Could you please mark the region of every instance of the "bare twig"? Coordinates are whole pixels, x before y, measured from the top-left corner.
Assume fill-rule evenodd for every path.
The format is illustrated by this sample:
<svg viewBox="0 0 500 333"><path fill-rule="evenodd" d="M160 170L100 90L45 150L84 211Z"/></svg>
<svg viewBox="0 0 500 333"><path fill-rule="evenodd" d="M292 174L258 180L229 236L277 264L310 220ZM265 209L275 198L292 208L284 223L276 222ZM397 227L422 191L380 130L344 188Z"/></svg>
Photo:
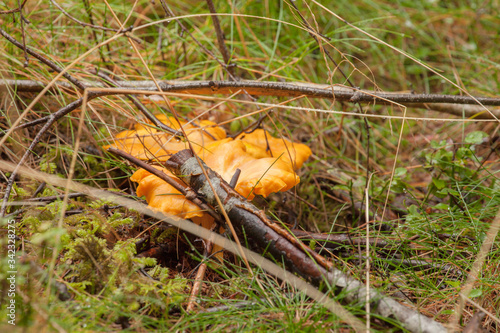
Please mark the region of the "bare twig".
<svg viewBox="0 0 500 333"><path fill-rule="evenodd" d="M195 37L184 25L180 20L176 20L177 23L183 32L187 33L191 38L204 52L210 56L220 64L222 68L226 71L231 80L235 80L235 79L232 73L226 64L222 61L199 41ZM174 17L175 15L174 13L168 5L165 0L160 0L161 5L164 10L167 17Z"/></svg>
<svg viewBox="0 0 500 333"><path fill-rule="evenodd" d="M14 9L4 11L0 11L0 15L3 14L8 14L15 13L21 11L25 4L26 4L27 0L24 0L22 4L16 8Z"/></svg>
<svg viewBox="0 0 500 333"><path fill-rule="evenodd" d="M220 22L217 15L213 15L211 16L213 23L216 32L219 48L224 60L225 65L233 78L233 80L235 76L234 71L231 62L229 54L225 41L224 34L221 29ZM212 0L206 0L209 9L212 14L217 14L214 4Z"/></svg>
<svg viewBox="0 0 500 333"><path fill-rule="evenodd" d="M180 137L184 137L183 133L172 128L166 125L162 122L144 106L136 96L132 95L125 95L141 112L144 116L156 126L161 129L168 133L172 134L173 136ZM101 71L96 74L101 77L114 86L120 87L120 83L112 79L107 75Z"/></svg>
<svg viewBox="0 0 500 333"><path fill-rule="evenodd" d="M219 214L215 212L212 208L196 196L196 194L189 190L189 188L184 187L162 171L157 169L143 161L125 152L112 147L107 149L109 152L115 155L123 158L141 168L142 168L161 179L173 187L183 195L188 197L190 201L191 201L212 216L221 226L225 222L221 219Z"/></svg>
<svg viewBox="0 0 500 333"><path fill-rule="evenodd" d="M212 241L206 240L204 243L204 254L202 263L199 265L197 273L195 278L186 310L188 313L194 310L196 299L203 285L203 280L207 267L206 259L212 251L213 245ZM214 227L212 227L213 232Z"/></svg>
<svg viewBox="0 0 500 333"><path fill-rule="evenodd" d="M485 114L486 111L478 106L476 100L484 105L493 106L500 106L500 98L494 97L473 97L454 95L426 94L418 94L394 92L379 92L367 90L359 90L360 94L354 89L348 87L309 83L253 81L244 80L238 81L192 81L173 80L169 81L158 81L163 92L178 92L204 95L225 94L233 94L239 90L246 90L249 94L267 96L287 96L331 99L335 101L349 102L357 94L358 101L364 103L389 104L396 103L411 107L416 107L439 111L467 117L474 117L480 119L492 119L491 115ZM0 89L14 89L21 92L40 92L46 86L42 82L27 80L0 80ZM120 86L128 89L157 91L156 87L153 81L120 81ZM90 88L105 87L102 82L89 82L85 85ZM71 88L66 82L56 82L60 87ZM500 115L499 110L492 110L496 115Z"/></svg>
<svg viewBox="0 0 500 333"><path fill-rule="evenodd" d="M290 230L295 236L303 241L314 241L318 244L317 249L322 249L333 250L337 249L342 246L347 245L358 246L362 246L366 245L366 238L353 238L346 234L325 234L315 233L294 229ZM371 246L382 248L390 247L392 245L388 242L377 238L370 238L369 242Z"/></svg>
<svg viewBox="0 0 500 333"><path fill-rule="evenodd" d="M0 27L0 34L17 47L25 51L48 66L55 71L59 73L63 71L63 69L50 60L46 58L34 51L20 43L2 29ZM63 75L65 78L81 90L83 91L85 89L85 85L83 83L72 76L68 73L66 71Z"/></svg>

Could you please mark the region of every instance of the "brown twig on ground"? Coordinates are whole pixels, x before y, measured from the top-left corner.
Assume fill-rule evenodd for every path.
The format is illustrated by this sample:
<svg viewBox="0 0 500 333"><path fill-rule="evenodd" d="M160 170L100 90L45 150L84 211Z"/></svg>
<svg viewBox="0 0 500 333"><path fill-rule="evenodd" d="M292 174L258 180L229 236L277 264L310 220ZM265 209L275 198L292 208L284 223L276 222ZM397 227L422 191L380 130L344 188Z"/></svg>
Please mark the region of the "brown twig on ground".
<svg viewBox="0 0 500 333"><path fill-rule="evenodd" d="M464 275L464 272L458 268L449 264L438 264L418 259L412 259L390 258L378 258L374 260L365 256L358 257L358 256L351 253L343 253L340 255L344 258L358 259L365 260L370 260L374 262L381 262L381 263L396 267L403 266L411 267L416 270L439 270L444 273L451 274L458 278Z"/></svg>
<svg viewBox="0 0 500 333"><path fill-rule="evenodd" d="M311 83L255 81L242 80L238 81L192 81L173 80L169 81L158 81L164 92L206 95L225 94L233 94L241 89L241 94L248 93L252 95L269 96L276 96L320 98L341 102L349 102L358 92L354 89L342 86L335 86ZM500 98L492 97L472 97L457 95L421 94L393 92L381 92L365 90L359 90L358 101L364 103L374 103L382 105L390 105L396 103L409 107L421 108L454 114L462 117L480 119L493 119L492 115L482 107L477 105L477 101L486 106L500 106ZM27 80L0 80L0 89L11 89L21 92L40 92L46 86L42 82ZM120 81L120 87L128 89L157 91L154 81ZM106 87L100 82L90 82L85 85L90 88ZM58 85L64 88L72 88L66 82L57 82ZM500 117L500 110L490 110L495 117Z"/></svg>
<svg viewBox="0 0 500 333"><path fill-rule="evenodd" d="M363 302L368 292L371 300L375 306L373 311L384 317L393 317L400 321L406 329L412 332L446 332L445 328L440 324L403 305L371 288L367 290L365 285L333 267L328 270L317 263L307 254L270 228L262 219L262 214L257 213L258 209L232 190L215 172L197 160L189 150L183 150L172 156L165 164L173 173L179 175L194 190L205 195L209 204L215 205L215 194L220 198L223 203L225 211L240 234L244 233L263 251L267 251L277 260L283 262L289 270L300 275L312 283L318 286L325 282L342 289L346 292L346 300L352 302ZM208 183L212 184L216 193L213 193ZM209 179L200 171L204 168Z"/></svg>
<svg viewBox="0 0 500 333"><path fill-rule="evenodd" d="M171 134L176 137L182 137L184 136L182 132L173 129L162 122L145 107L136 96L127 94L126 96L139 110L144 116L156 126L166 132ZM96 71L93 73L101 77L105 80L112 85L116 87L120 87L120 83L114 80L110 77L101 71Z"/></svg>
<svg viewBox="0 0 500 333"><path fill-rule="evenodd" d="M81 106L83 102L83 97L67 105L49 116L44 118L46 122L44 126L40 129L23 155L19 161L15 170L11 174L8 180L0 210L0 217L5 215L7 204L14 182L16 176L19 169L22 165L33 152L33 150L40 141L42 137L55 122L70 112ZM106 92L89 92L87 100L90 101L91 99L110 94Z"/></svg>
<svg viewBox="0 0 500 333"><path fill-rule="evenodd" d="M359 245L363 246L366 245L366 238L354 238L347 234L328 234L314 233L296 229L292 229L291 231L295 236L303 241L314 241L318 244L317 248L322 248L330 250L336 249L344 245ZM374 246L376 247L383 248L391 246L390 242L376 238L370 238L370 246Z"/></svg>
<svg viewBox="0 0 500 333"><path fill-rule="evenodd" d="M186 308L186 312L190 312L194 310L196 303L196 299L203 285L203 280L207 267L206 259L211 252L213 247L213 243L208 240L204 241L204 257L202 262L199 266L193 285L188 303ZM212 232L213 230L215 228L212 228Z"/></svg>
<svg viewBox="0 0 500 333"><path fill-rule="evenodd" d="M27 0L24 0L22 4L16 8L14 9L4 11L0 11L0 15L3 14L8 14L15 13L21 11L25 4L26 4Z"/></svg>
<svg viewBox="0 0 500 333"><path fill-rule="evenodd" d="M233 81L235 78L235 74L231 62L229 54L225 41L224 34L222 31L220 24L214 4L212 0L206 0L210 12L215 15L211 16L216 33L219 48L224 60L225 66L230 74L230 77Z"/></svg>
<svg viewBox="0 0 500 333"><path fill-rule="evenodd" d="M163 180L173 187L178 191L185 196L188 196L189 200L191 201L212 216L219 224L219 225L223 225L224 223L219 214L215 212L212 208L195 195L197 194L192 192L189 188L184 187L162 171L157 169L143 161L125 152L112 147L110 147L107 151L115 155L123 158L137 166L146 170L147 171Z"/></svg>
<svg viewBox="0 0 500 333"><path fill-rule="evenodd" d="M63 69L50 60L22 44L20 43L7 33L7 32L0 28L0 34L10 42L20 49L25 50L29 54L48 66L55 71L59 73L63 71ZM83 91L85 89L85 85L83 83L72 76L66 72L62 75L74 85ZM1 91L1 86L0 89Z"/></svg>

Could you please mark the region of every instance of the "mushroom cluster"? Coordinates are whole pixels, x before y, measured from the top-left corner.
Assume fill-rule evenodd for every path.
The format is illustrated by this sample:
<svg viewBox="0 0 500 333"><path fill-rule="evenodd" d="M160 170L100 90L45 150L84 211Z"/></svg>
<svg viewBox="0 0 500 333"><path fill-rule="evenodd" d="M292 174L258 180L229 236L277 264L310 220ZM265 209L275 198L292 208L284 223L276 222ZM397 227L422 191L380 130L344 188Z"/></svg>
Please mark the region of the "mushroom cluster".
<svg viewBox="0 0 500 333"><path fill-rule="evenodd" d="M264 129L258 129L250 133L243 133L235 138L228 138L224 129L209 121L185 122L178 123L174 118L160 115L156 117L172 129L179 130L181 125L187 137L181 139L173 135L146 125L136 124L135 130L124 131L118 134L110 146L124 151L140 159L164 162L172 155L181 150L189 148L188 139L195 153L210 167L226 181L230 182L237 169L242 170L234 189L251 201L256 194L266 197L271 193L288 190L299 183L300 179L296 172L312 153L306 145L270 136ZM166 213L188 219L209 229L213 224L213 218L164 181L143 169L138 169L130 179L138 184L137 195L146 197L149 206ZM181 181L164 168L157 167L180 183Z"/></svg>

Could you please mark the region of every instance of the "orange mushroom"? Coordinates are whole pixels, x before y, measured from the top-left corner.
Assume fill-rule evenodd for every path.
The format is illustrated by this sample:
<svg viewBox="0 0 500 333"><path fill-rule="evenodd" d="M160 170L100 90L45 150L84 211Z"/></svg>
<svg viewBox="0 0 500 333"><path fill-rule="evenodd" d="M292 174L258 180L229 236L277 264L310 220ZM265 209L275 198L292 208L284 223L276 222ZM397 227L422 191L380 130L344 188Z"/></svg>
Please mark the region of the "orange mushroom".
<svg viewBox="0 0 500 333"><path fill-rule="evenodd" d="M261 150L264 149L266 154L271 157L275 157L282 156L281 159L292 164L294 170L301 167L303 163L307 160L312 153L309 147L303 144L292 142L283 138L275 138L270 135L264 129L258 129L248 134L244 133L240 134L236 139L241 140L251 149L246 149L252 154L262 154Z"/></svg>
<svg viewBox="0 0 500 333"><path fill-rule="evenodd" d="M181 126L179 124L174 118L163 115L158 115L157 118L172 129L178 130L182 127L187 134L187 138L182 140L162 131L152 127L140 124L135 124L135 130L129 130L118 133L114 139L112 144L103 148L113 147L124 151L140 159L146 160L153 159L161 161L166 161L173 154L181 150L190 148L187 142L189 139L197 155L203 150L203 146L210 142L223 139L227 136L223 128L217 127L215 123L205 120L194 122L189 122L181 121Z"/></svg>
<svg viewBox="0 0 500 333"><path fill-rule="evenodd" d="M299 183L300 179L295 170L300 167L311 154L311 150L306 145L272 137L261 128L249 134L241 134L236 139L226 138L226 132L209 121L199 121L196 126L190 123L180 122L196 153L209 167L220 175L225 181L230 182L237 169L242 170L234 189L250 200L256 195L261 195L265 197L272 193L287 190ZM159 178L142 169L138 169L130 179L139 184L137 191L138 196L145 196L149 206L164 212L184 218L190 219L206 228L210 228L214 222L212 217L186 198L171 186ZM172 154L189 147L186 141L175 139L172 135L148 126L137 124L135 130L125 131L118 134L111 146L124 151L140 159L155 159L161 161L167 161ZM171 128L178 130L180 126L173 118L160 115L158 118ZM166 169L157 167L177 181L182 183Z"/></svg>

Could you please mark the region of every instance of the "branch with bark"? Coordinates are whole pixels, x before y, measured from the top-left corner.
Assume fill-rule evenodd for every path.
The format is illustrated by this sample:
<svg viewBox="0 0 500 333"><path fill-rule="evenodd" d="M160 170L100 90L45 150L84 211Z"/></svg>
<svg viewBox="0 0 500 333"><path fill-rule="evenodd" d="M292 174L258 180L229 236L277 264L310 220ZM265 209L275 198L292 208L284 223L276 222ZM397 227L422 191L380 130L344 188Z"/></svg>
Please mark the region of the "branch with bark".
<svg viewBox="0 0 500 333"><path fill-rule="evenodd" d="M171 81L158 81L163 92L205 95L225 94L227 95L236 93L263 96L303 97L328 99L339 102L390 104L400 104L408 107L425 109L452 114L460 117L480 119L491 119L500 118L500 110L496 109L487 110L478 104L478 102L485 106L500 106L500 98L492 97L474 97L451 95L402 93L396 92L381 92L365 90L357 90L349 87L309 83L288 82L248 81L191 81L173 80ZM40 92L46 86L42 82L27 80L0 80L0 90L9 89L21 92ZM157 91L154 81L120 81L120 86L127 89L138 90ZM87 82L86 86L90 88L105 88L104 84L100 82ZM57 82L59 88L72 88L67 82ZM52 91L57 93L56 87Z"/></svg>
<svg viewBox="0 0 500 333"><path fill-rule="evenodd" d="M241 235L245 234L261 251L271 254L276 260L284 263L287 269L298 274L316 286L326 283L346 292L346 300L350 302L364 302L367 298L367 290L365 285L330 265L325 266L313 259L308 252L294 244L270 226L271 222L264 213L232 189L221 177L193 155L190 150L183 150L172 156L164 165L182 180L211 206L217 207L216 195L223 203L224 208L217 208L225 210L237 232ZM440 324L410 308L405 306L371 288L368 290L373 311L384 317L393 317L400 321L406 329L412 332L446 332L445 328ZM211 191L213 186L215 193ZM208 178L205 176L204 169Z"/></svg>

